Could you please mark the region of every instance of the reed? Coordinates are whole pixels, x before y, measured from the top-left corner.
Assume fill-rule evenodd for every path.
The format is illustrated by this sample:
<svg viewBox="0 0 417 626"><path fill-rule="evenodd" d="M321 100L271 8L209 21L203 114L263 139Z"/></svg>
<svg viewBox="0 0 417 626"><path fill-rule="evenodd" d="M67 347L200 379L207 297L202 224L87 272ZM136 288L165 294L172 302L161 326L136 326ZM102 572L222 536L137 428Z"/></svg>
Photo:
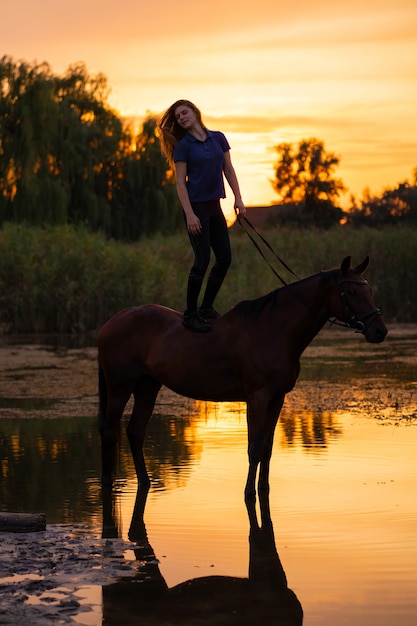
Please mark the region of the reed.
<svg viewBox="0 0 417 626"><path fill-rule="evenodd" d="M107 240L101 234L92 234L83 229L65 226L39 229L22 225L6 224L0 232L0 315L3 326L11 332L30 333L56 332L61 333L80 333L95 330L113 313L125 307L146 302L155 302L180 310L184 309L186 280L193 256L185 233L166 236L159 235L130 244ZM339 265L344 256L351 255L353 264L361 261L368 254L372 260L366 275L374 290L375 300L383 310L387 322L417 323L417 288L411 272L417 263L417 250L414 231L396 227L380 230L339 227L329 231L274 229L262 232L278 255L301 277ZM237 223L230 231L233 254L233 263L216 303L219 310L225 312L240 300L255 298L276 288L281 284ZM295 279L278 262L268 250L264 248L267 258L288 283Z"/></svg>

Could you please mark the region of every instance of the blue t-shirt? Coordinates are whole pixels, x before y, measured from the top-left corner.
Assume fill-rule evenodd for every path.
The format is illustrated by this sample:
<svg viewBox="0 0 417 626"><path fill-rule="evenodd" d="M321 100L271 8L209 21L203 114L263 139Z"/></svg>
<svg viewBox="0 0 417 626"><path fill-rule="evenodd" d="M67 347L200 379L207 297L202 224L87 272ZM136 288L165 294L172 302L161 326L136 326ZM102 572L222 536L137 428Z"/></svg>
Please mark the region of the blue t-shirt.
<svg viewBox="0 0 417 626"><path fill-rule="evenodd" d="M224 152L231 150L225 135L218 131L206 131L206 139L202 142L188 132L177 144L174 150L174 162L182 161L187 163L187 188L189 196L191 202L201 202L214 200L226 197L223 176Z"/></svg>

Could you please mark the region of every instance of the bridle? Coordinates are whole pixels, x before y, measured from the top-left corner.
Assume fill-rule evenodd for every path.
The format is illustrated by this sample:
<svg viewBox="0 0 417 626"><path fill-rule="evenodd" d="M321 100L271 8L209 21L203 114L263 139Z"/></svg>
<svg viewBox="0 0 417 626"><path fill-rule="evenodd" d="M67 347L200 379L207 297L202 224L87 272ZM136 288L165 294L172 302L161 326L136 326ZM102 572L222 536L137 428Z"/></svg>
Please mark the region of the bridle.
<svg viewBox="0 0 417 626"><path fill-rule="evenodd" d="M367 328L367 323L369 323L378 316L382 315L381 309L376 308L366 314L359 317L352 309L353 308L349 305L348 296L342 286L347 283L363 285L368 285L368 281L364 279L345 278L341 278L338 282L342 303L342 307L347 311L349 320L348 322L339 322L336 318L328 319L330 325L335 325L347 328L353 328L356 333L365 333ZM248 230L245 228L244 224L248 225L252 231L256 234L278 261L296 278L300 280L299 276L281 259L266 240L256 229L246 217L237 214L237 220L240 225L266 262L277 278L281 281L284 286L291 286L284 279L273 267L260 247ZM310 308L308 303L295 292L294 296L307 307Z"/></svg>
<svg viewBox="0 0 417 626"><path fill-rule="evenodd" d="M361 316L359 316L354 312L349 304L348 295L343 287L345 283L364 285L368 285L368 281L364 279L343 278L338 281L338 285L342 302L342 306L347 310L349 321L344 324L332 319L331 324L339 325L345 327L354 328L356 333L364 333L367 327L367 323L371 322L376 317L383 314L378 307L367 313Z"/></svg>

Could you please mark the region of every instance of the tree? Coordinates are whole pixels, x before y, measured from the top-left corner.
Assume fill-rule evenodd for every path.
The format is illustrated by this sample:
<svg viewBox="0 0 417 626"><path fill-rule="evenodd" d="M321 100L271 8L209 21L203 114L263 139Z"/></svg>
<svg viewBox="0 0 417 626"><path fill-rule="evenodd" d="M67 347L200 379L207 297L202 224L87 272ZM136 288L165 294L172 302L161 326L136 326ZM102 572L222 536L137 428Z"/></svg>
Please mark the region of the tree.
<svg viewBox="0 0 417 626"><path fill-rule="evenodd" d="M122 123L106 104L106 79L101 75L90 78L83 63L70 67L63 77L55 77L46 63L32 66L25 63L14 64L12 60L4 56L0 66L1 103L0 118L1 139L0 150L0 191L2 218L42 225L46 223L82 223L94 229L106 227L111 179L108 175L123 132Z"/></svg>
<svg viewBox="0 0 417 626"><path fill-rule="evenodd" d="M160 151L155 119L147 119L140 134L134 139L130 129L107 104L108 91L107 80L102 74L90 77L83 63L70 66L63 76L54 76L48 64L32 65L23 62L15 63L7 56L0 59L0 225L6 221L25 222L38 225L55 224L80 224L93 231L100 230L109 236L131 239L158 231L167 232L176 229L181 219L172 178L167 164Z"/></svg>
<svg viewBox="0 0 417 626"><path fill-rule="evenodd" d="M166 160L161 151L159 138L156 133L157 119L151 116L144 121L141 131L130 143L133 148L124 151L118 163L118 177L113 189L112 204L112 217L113 231L116 237L128 240L134 240L145 234L151 234L157 232L171 232L179 228L182 223L182 217L173 177Z"/></svg>
<svg viewBox="0 0 417 626"><path fill-rule="evenodd" d="M295 208L296 220L304 223L313 223L317 225L327 227L340 221L343 213L335 204L345 188L341 180L334 178L334 171L339 162L339 158L332 153L326 153L323 142L313 138L301 141L296 147L289 143L282 143L275 147L278 154L278 159L275 165L275 179L271 181L274 189L279 195L283 205L291 205Z"/></svg>
<svg viewBox="0 0 417 626"><path fill-rule="evenodd" d="M417 227L417 179L416 181L417 168L413 172L414 178L414 184L411 184L407 181L400 183L394 188L384 190L381 196L372 196L368 189L364 191L364 197L359 206L353 205L347 216L347 223L354 225L383 226L389 224L405 224L409 226Z"/></svg>

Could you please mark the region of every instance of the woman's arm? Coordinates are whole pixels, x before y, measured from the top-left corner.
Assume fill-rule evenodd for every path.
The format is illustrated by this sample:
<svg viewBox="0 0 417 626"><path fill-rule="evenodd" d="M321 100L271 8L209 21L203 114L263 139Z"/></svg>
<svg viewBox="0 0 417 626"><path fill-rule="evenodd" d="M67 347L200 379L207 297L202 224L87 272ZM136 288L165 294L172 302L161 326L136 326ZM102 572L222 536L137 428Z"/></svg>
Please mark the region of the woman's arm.
<svg viewBox="0 0 417 626"><path fill-rule="evenodd" d="M175 166L176 186L179 199L186 216L187 228L190 233L195 235L201 233L201 224L199 219L195 214L191 205L186 184L187 172L187 163L184 161L176 161Z"/></svg>
<svg viewBox="0 0 417 626"><path fill-rule="evenodd" d="M224 152L224 161L223 168L224 174L228 183L234 194L235 199L234 206L236 213L243 215L247 212L241 196L238 180L233 166L231 160L230 151Z"/></svg>

